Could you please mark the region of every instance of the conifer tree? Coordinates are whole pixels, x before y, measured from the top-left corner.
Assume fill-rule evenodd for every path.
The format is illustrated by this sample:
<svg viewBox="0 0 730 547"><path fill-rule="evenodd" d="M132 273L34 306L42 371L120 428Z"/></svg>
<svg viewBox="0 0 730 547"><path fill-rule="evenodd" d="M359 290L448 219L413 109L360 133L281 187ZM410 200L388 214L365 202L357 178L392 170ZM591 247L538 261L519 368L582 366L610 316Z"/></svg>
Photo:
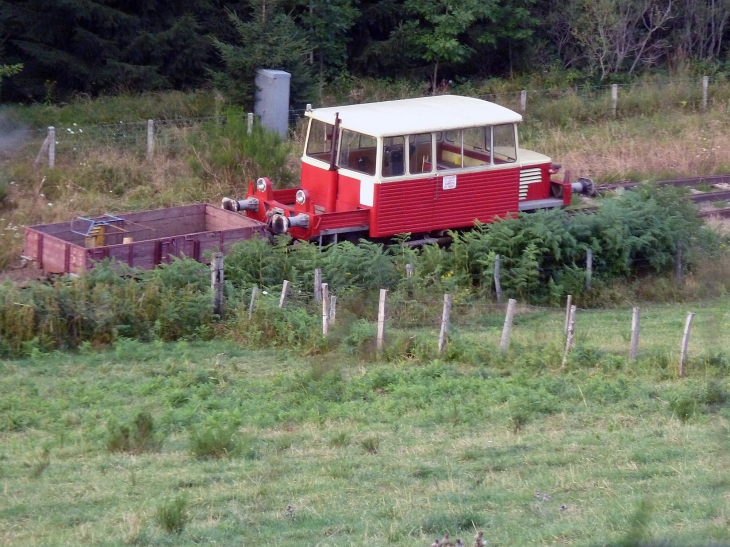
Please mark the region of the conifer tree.
<svg viewBox="0 0 730 547"><path fill-rule="evenodd" d="M249 12L244 19L235 12L228 9L228 14L238 34L238 43L232 44L214 38L214 43L225 65L225 70L211 72L212 79L216 86L224 92L233 103L252 108L255 94L255 74L258 69L264 68L285 70L291 74L291 86L290 99L292 106L299 107L312 98L315 81L307 61L310 50L310 46L301 30L297 26L293 18L280 10L277 0L251 0Z"/></svg>

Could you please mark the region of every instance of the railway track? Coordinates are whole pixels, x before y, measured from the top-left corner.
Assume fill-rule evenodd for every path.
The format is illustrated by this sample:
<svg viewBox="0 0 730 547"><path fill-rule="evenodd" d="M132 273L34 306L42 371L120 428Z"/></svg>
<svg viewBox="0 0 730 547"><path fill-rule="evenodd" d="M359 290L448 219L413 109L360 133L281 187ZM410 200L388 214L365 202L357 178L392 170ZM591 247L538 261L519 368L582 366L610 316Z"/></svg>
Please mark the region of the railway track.
<svg viewBox="0 0 730 547"><path fill-rule="evenodd" d="M730 174L723 174L721 175L711 175L695 177L679 178L668 179L656 181L654 184L658 186L693 187L704 185L711 186L721 184L726 184L730 186ZM597 185L596 189L599 193L602 191L613 191L617 189L629 189L638 186L642 182L630 181L618 181L620 182Z"/></svg>
<svg viewBox="0 0 730 547"><path fill-rule="evenodd" d="M698 213L700 217L705 218L717 217L722 218L730 218L730 174L723 174L660 180L653 183L658 186L668 186L693 188L703 186L714 188L722 187L719 190L710 190L691 194L686 197L696 204L728 202L728 206L702 210ZM614 191L620 189L631 189L642 183L634 181L618 181L620 182L597 185L596 190L598 194ZM727 189L722 188L727 185Z"/></svg>

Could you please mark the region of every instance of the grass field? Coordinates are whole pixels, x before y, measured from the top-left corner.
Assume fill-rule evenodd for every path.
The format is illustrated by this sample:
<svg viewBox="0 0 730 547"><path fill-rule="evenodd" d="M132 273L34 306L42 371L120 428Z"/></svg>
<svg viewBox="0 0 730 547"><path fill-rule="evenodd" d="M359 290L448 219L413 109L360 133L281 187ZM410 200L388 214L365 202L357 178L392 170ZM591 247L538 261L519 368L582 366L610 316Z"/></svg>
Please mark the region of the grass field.
<svg viewBox="0 0 730 547"><path fill-rule="evenodd" d="M444 360L410 357L380 363L335 351L306 357L273 350L252 351L228 342L161 344L122 340L108 350L45 354L0 363L0 545L379 545L426 546L446 532L470 545L476 530L483 530L491 546L631 544L639 540L668 540L683 545L730 541L730 478L730 387L727 380L729 344L721 335L730 315L730 305L718 304L643 309L641 355L635 364L626 361L631 310L578 313L578 345L568 366L561 368L562 310L520 310L509 354L500 358L495 350L502 323L497 313L463 321L452 334L451 351ZM675 362L687 310L697 312L686 379L677 378Z"/></svg>

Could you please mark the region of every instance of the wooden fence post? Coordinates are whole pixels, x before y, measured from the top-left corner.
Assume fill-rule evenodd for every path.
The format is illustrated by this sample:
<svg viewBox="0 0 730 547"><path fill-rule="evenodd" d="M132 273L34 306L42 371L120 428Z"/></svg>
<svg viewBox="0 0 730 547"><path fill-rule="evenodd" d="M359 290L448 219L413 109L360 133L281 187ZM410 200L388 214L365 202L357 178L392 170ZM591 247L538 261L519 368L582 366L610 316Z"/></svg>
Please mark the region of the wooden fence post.
<svg viewBox="0 0 730 547"><path fill-rule="evenodd" d="M509 343L509 339L511 331L514 313L517 301L514 299L509 299L500 343L500 349L502 353L506 352Z"/></svg>
<svg viewBox="0 0 730 547"><path fill-rule="evenodd" d="M675 272L675 278L677 281L681 281L683 274L683 246L681 241L677 241L676 246Z"/></svg>
<svg viewBox="0 0 730 547"><path fill-rule="evenodd" d="M680 379L685 377L685 363L690 335L694 314L693 312L689 312L686 321L683 333L681 348L679 365L678 370Z"/></svg>
<svg viewBox="0 0 730 547"><path fill-rule="evenodd" d="M382 351L384 342L385 322L387 289L381 289L380 292L379 301L378 318L376 347L378 354Z"/></svg>
<svg viewBox="0 0 730 547"><path fill-rule="evenodd" d="M703 76L702 81L702 109L706 111L708 104L708 98L709 76Z"/></svg>
<svg viewBox="0 0 730 547"><path fill-rule="evenodd" d="M611 104L612 116L616 116L617 111L618 95L618 84L612 84L611 89Z"/></svg>
<svg viewBox="0 0 730 547"><path fill-rule="evenodd" d="M211 261L211 287L213 298L213 313L220 316L222 314L224 302L224 296L223 292L224 284L223 253L213 253Z"/></svg>
<svg viewBox="0 0 730 547"><path fill-rule="evenodd" d="M449 293L444 295L444 300L442 316L440 332L438 342L438 352L440 356L446 347L447 337L450 321L450 314L452 302L452 297Z"/></svg>
<svg viewBox="0 0 730 547"><path fill-rule="evenodd" d="M638 350L638 346L640 329L640 308L634 306L632 315L631 338L631 343L629 360L632 361L636 360Z"/></svg>
<svg viewBox="0 0 730 547"><path fill-rule="evenodd" d="M336 308L337 298L335 295L331 295L333 296L330 296L329 319L330 325L333 325L335 323L336 315Z"/></svg>
<svg viewBox="0 0 730 547"><path fill-rule="evenodd" d="M570 318L570 313L572 305L572 295L567 295L566 312L565 316L564 329L564 334L566 334L567 336L569 324Z"/></svg>
<svg viewBox="0 0 730 547"><path fill-rule="evenodd" d="M48 153L48 162L49 168L55 168L55 127L49 125L48 130L48 138L49 142Z"/></svg>
<svg viewBox="0 0 730 547"><path fill-rule="evenodd" d="M524 115L526 111L527 101L527 92L526 90L522 90L520 96L520 110L523 115Z"/></svg>
<svg viewBox="0 0 730 547"><path fill-rule="evenodd" d="M279 304L279 308L283 308L285 305L286 300L288 295L290 282L288 280L284 280L282 288L280 300Z"/></svg>
<svg viewBox="0 0 730 547"><path fill-rule="evenodd" d="M322 294L321 290L322 284L322 276L321 269L315 269L314 274L314 300L317 302L321 302L322 298Z"/></svg>
<svg viewBox="0 0 730 547"><path fill-rule="evenodd" d="M497 303L501 303L502 295L500 280L500 255L495 255L494 270L494 280Z"/></svg>
<svg viewBox="0 0 730 547"><path fill-rule="evenodd" d="M147 155L146 153L147 160L151 160L153 158L154 150L154 123L152 119L148 119L147 122Z"/></svg>
<svg viewBox="0 0 730 547"><path fill-rule="evenodd" d="M586 291L590 291L591 287L592 276L593 258L592 249L587 249L586 254Z"/></svg>
<svg viewBox="0 0 730 547"><path fill-rule="evenodd" d="M250 303L248 313L248 315L249 321L252 317L256 302L258 296L259 290L258 286L254 285L252 289L252 291Z"/></svg>
<svg viewBox="0 0 730 547"><path fill-rule="evenodd" d="M254 114L252 113L248 113L247 116L247 135L251 135L253 131L254 119Z"/></svg>
<svg viewBox="0 0 730 547"><path fill-rule="evenodd" d="M328 287L328 283L322 283L321 287L322 295L322 330L323 336L327 336L329 331L330 321L330 311L329 307L330 305Z"/></svg>
<svg viewBox="0 0 730 547"><path fill-rule="evenodd" d="M568 324L568 329L564 354L562 362L563 368L567 363L568 355L573 345L574 337L575 324L576 306L572 305L570 309L569 319Z"/></svg>

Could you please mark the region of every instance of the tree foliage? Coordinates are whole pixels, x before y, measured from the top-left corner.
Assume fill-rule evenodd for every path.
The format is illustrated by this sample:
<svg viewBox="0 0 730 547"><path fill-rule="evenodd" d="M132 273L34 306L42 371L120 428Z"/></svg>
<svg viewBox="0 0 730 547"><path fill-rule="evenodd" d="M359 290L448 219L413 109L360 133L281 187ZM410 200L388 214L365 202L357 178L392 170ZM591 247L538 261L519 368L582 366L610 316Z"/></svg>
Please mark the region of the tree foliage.
<svg viewBox="0 0 730 547"><path fill-rule="evenodd" d="M137 91L198 88L211 81L225 88L236 102L250 104L253 91L251 74L262 67L292 70L295 104L303 103L317 73L319 82L348 74L424 80L512 75L516 72L572 69L588 82L613 81L653 67L670 68L695 64L704 71L727 72L730 0L460 0L196 0L189 2L166 2L162 0L13 0L0 3L0 45L5 51L1 63L7 66L25 65L23 71L5 82L4 96L17 101L60 101L75 93L99 94L126 90Z"/></svg>
<svg viewBox="0 0 730 547"><path fill-rule="evenodd" d="M285 70L291 74L291 104L302 105L311 97L314 81L310 68L306 60L310 49L304 33L289 14L284 13L276 0L251 0L249 11L244 19L237 13L228 9L227 13L238 35L235 43L227 43L214 38L214 44L224 63L226 69L212 73L213 79L217 86L226 92L228 96L234 103L252 107L255 93L255 74L258 69L265 68Z"/></svg>

